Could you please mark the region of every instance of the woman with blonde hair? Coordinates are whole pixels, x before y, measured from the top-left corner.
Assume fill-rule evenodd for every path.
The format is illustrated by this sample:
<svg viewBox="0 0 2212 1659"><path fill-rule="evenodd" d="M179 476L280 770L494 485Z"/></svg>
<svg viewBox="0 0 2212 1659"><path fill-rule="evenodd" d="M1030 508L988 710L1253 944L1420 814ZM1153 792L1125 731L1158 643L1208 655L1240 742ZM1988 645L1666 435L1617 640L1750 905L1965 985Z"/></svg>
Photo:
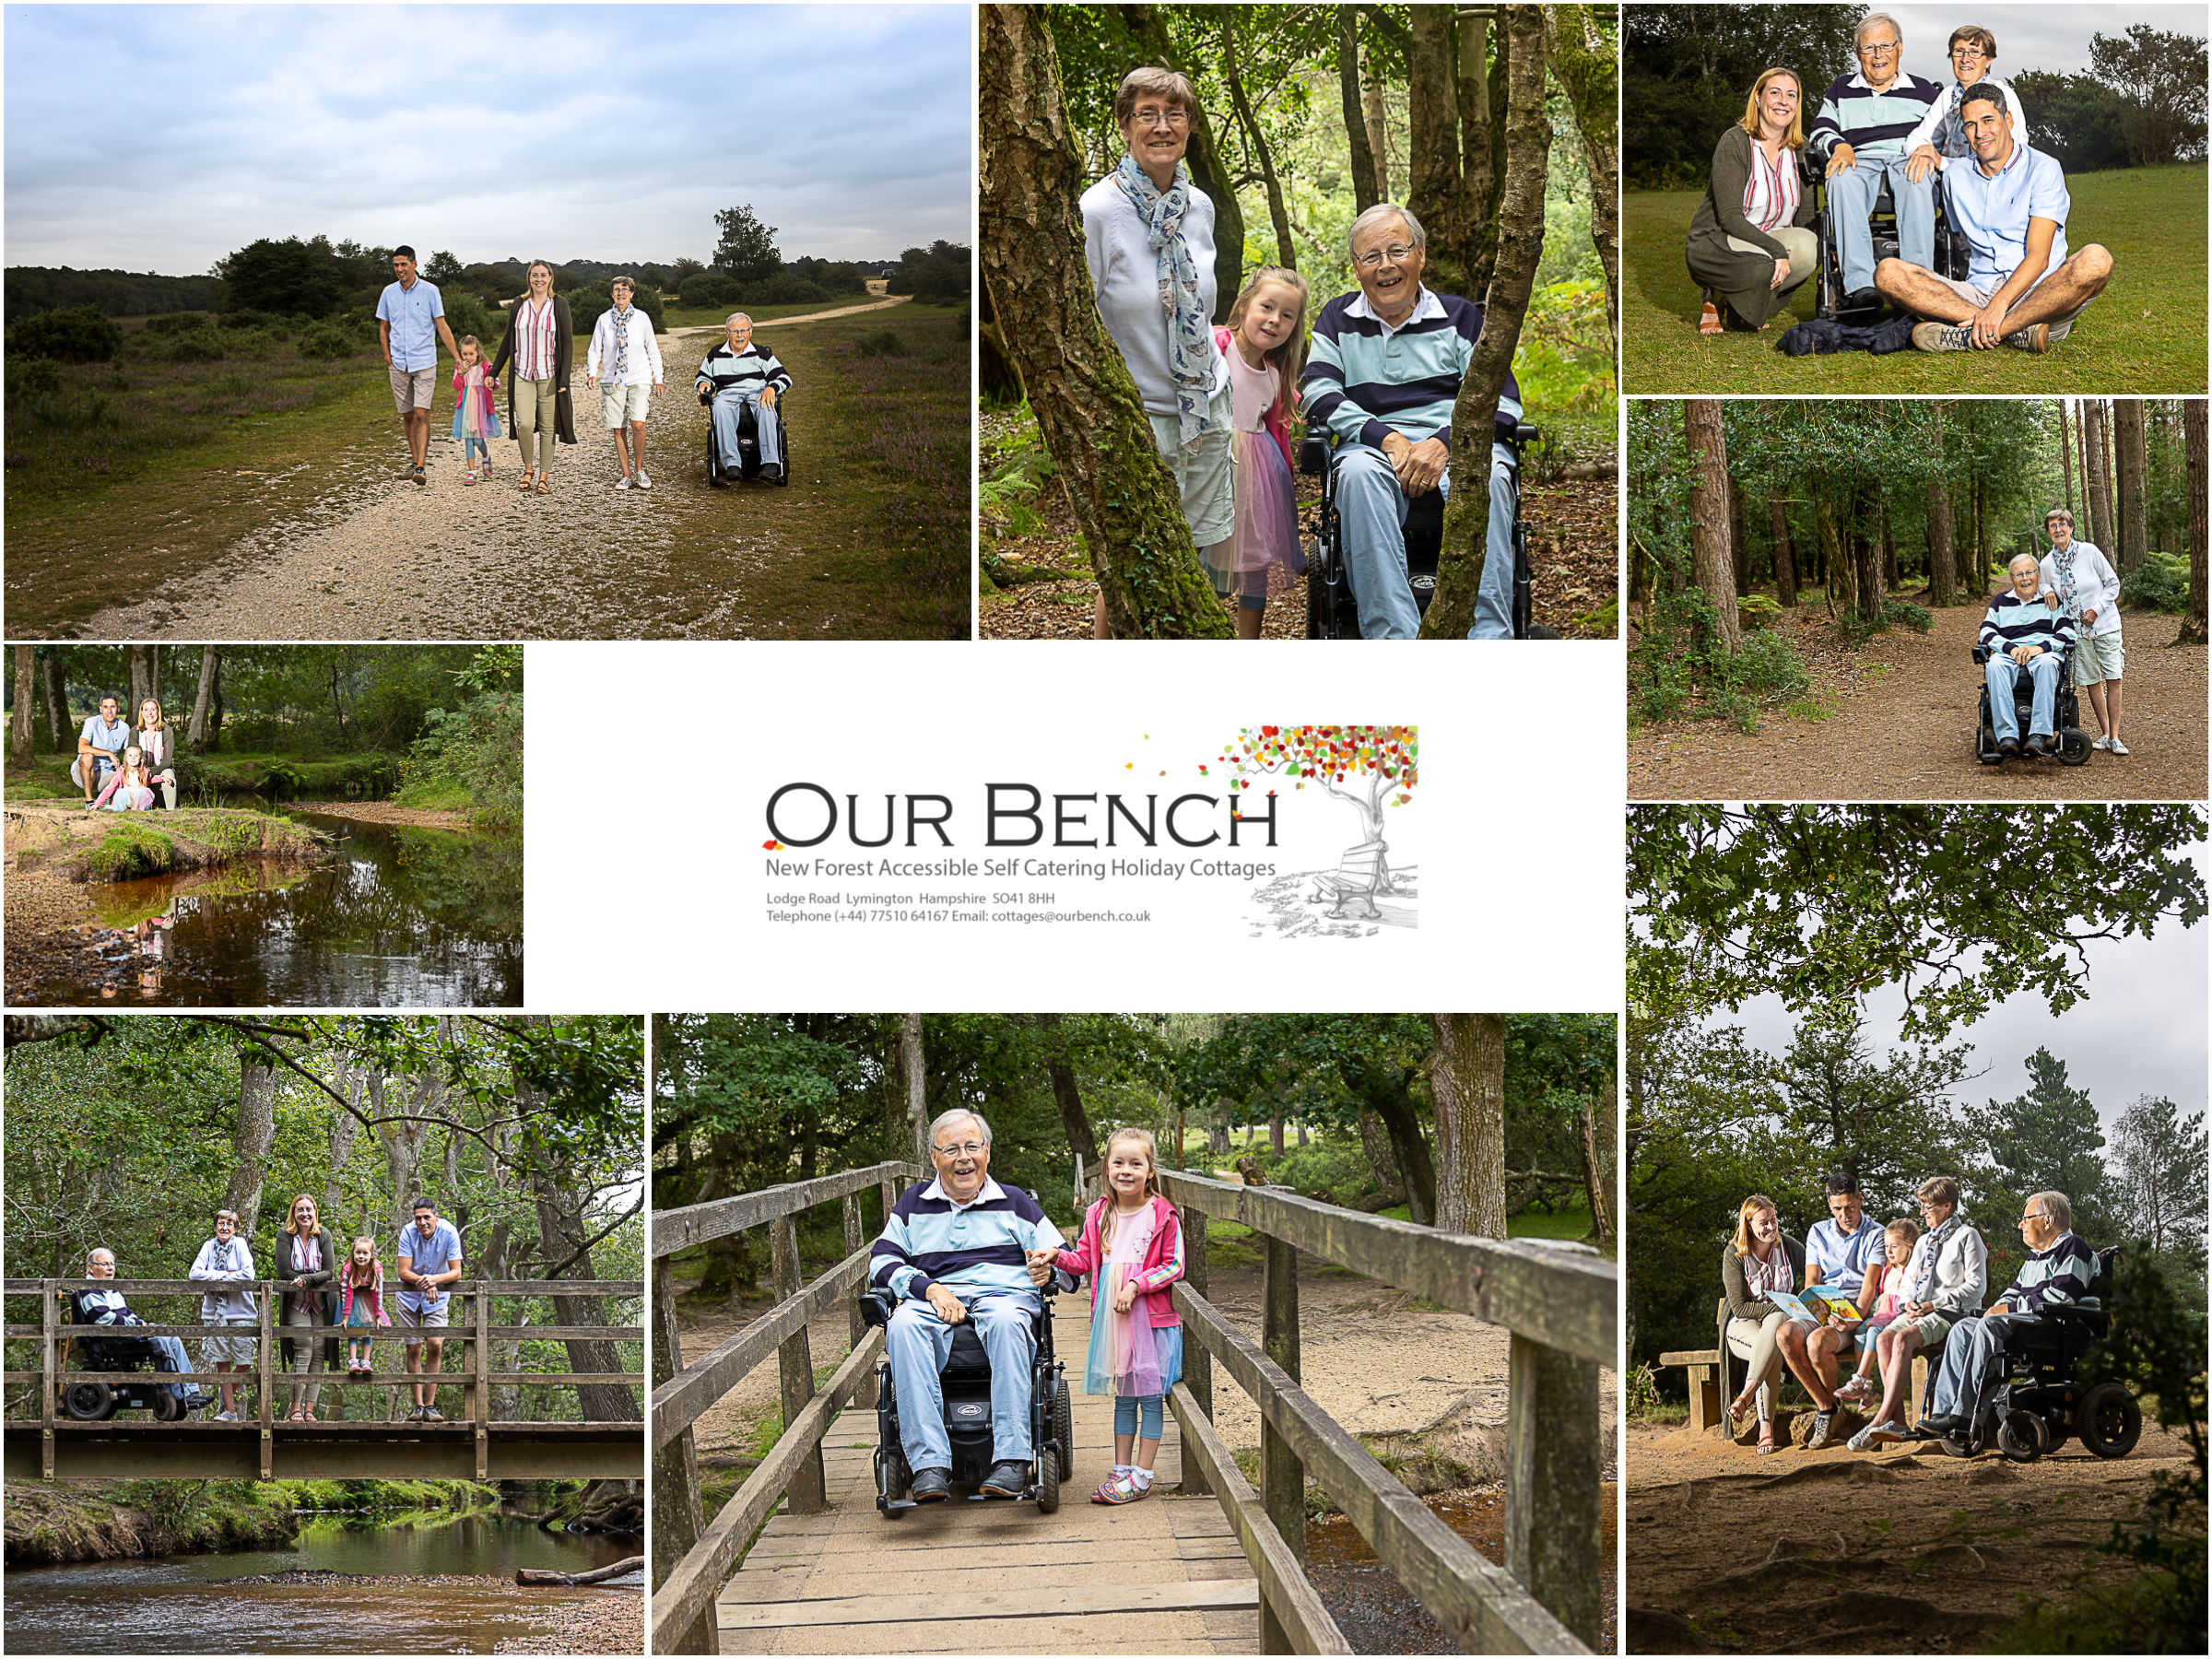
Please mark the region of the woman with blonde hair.
<svg viewBox="0 0 2212 1659"><path fill-rule="evenodd" d="M1804 147L1801 88L1794 71L1771 67L1761 74L1747 99L1743 118L1724 131L1712 157L1708 191L1693 217L1685 253L1689 274L1703 290L1700 331L1707 335L1722 334L1728 317L1744 329L1763 329L1783 308L1790 293L1815 273L1820 251L1807 225L1815 207L1798 175L1798 153Z"/></svg>
<svg viewBox="0 0 2212 1659"><path fill-rule="evenodd" d="M1722 1274L1728 1315L1725 1336L1729 1351L1748 1362L1744 1388L1726 1406L1730 1423L1737 1426L1755 1400L1759 1430L1757 1451L1761 1456L1776 1451L1772 1422L1773 1395L1787 1362L1779 1346L1780 1331L1789 1323L1790 1313L1769 1299L1769 1290L1794 1291L1802 1284L1806 1258L1803 1241L1781 1233L1774 1200L1763 1194L1752 1194L1742 1202L1735 1232L1722 1256Z"/></svg>
<svg viewBox="0 0 2212 1659"><path fill-rule="evenodd" d="M149 696L141 700L132 741L141 750L146 773L154 796L154 806L160 809L173 810L177 805L176 750L172 734L166 724L159 699Z"/></svg>
<svg viewBox="0 0 2212 1659"><path fill-rule="evenodd" d="M332 1284L345 1252L320 1225L316 1203L312 1196L302 1192L294 1198L285 1225L276 1237L273 1277L281 1287L279 1327L327 1328L335 1324L336 1296ZM335 1370L335 1338L293 1337L288 1335L280 1339L285 1371L303 1375ZM290 1388L289 1421L315 1421L321 1389L320 1383L293 1383Z"/></svg>

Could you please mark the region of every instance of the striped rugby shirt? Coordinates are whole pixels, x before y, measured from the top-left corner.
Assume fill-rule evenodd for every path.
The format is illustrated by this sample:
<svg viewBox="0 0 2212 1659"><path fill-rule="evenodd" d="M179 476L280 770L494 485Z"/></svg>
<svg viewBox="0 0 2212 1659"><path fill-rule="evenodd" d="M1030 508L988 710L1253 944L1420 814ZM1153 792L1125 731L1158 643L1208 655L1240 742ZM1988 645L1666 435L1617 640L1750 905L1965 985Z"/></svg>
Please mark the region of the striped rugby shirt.
<svg viewBox="0 0 2212 1659"><path fill-rule="evenodd" d="M1992 1302L2002 1301L2009 1308L2040 1313L2052 1305L2081 1302L2097 1273L2096 1258L2084 1241L2068 1229L2048 1247L2025 1260L2011 1284Z"/></svg>
<svg viewBox="0 0 2212 1659"><path fill-rule="evenodd" d="M1936 83L1900 71L1888 88L1877 93L1859 72L1835 80L1807 136L1807 150L1825 162L1835 142L1849 143L1855 153L1872 156L1900 156L1905 154L1905 142L1940 98L1942 89Z"/></svg>
<svg viewBox="0 0 2212 1659"><path fill-rule="evenodd" d="M1027 1271L1026 1252L1035 1249L1062 1250L1065 1241L1033 1197L1019 1188L1005 1187L987 1177L975 1201L964 1206L955 1205L937 1180L910 1187L897 1202L871 1252L870 1282L901 1300L924 1298L932 1285L940 1283L959 1295L1034 1288Z"/></svg>
<svg viewBox="0 0 2212 1659"><path fill-rule="evenodd" d="M755 395L766 387L774 387L780 401L792 385L791 376L771 352L763 348L756 339L750 340L743 352L733 352L725 337L707 354L699 370L699 380L712 382L716 396L727 391Z"/></svg>
<svg viewBox="0 0 2212 1659"><path fill-rule="evenodd" d="M1363 291L1337 297L1322 307L1314 324L1309 359L1301 380L1308 429L1325 428L1344 442L1361 442L1377 448L1393 429L1416 443L1433 436L1450 445L1452 412L1483 325L1483 312L1461 297L1438 295L1424 287L1409 319L1393 331L1373 312ZM1510 431L1523 414L1517 383L1510 370L1497 406L1496 425Z"/></svg>
<svg viewBox="0 0 2212 1659"><path fill-rule="evenodd" d="M2053 653L2072 647L2076 635L2076 624L2063 608L2053 612L2039 599L2025 603L2009 590L1994 598L1980 628L1979 643L1994 653L2025 644L2036 645Z"/></svg>

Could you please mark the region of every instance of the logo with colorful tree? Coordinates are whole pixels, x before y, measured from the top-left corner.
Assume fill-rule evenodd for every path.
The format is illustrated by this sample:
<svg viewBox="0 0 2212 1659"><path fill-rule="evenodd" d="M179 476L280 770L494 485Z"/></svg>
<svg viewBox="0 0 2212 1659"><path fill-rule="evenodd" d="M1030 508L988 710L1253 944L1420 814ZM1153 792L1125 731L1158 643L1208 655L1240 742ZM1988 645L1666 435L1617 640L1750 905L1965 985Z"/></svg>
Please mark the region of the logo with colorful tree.
<svg viewBox="0 0 2212 1659"><path fill-rule="evenodd" d="M1299 791L1310 784L1353 807L1359 817L1362 841L1347 857L1366 853L1371 862L1377 889L1391 891L1383 829L1383 808L1407 805L1418 782L1418 727L1410 725L1265 725L1243 728L1218 757L1216 764L1227 769L1230 786L1241 792L1268 778L1288 779ZM1201 764L1199 772L1210 778L1212 767Z"/></svg>

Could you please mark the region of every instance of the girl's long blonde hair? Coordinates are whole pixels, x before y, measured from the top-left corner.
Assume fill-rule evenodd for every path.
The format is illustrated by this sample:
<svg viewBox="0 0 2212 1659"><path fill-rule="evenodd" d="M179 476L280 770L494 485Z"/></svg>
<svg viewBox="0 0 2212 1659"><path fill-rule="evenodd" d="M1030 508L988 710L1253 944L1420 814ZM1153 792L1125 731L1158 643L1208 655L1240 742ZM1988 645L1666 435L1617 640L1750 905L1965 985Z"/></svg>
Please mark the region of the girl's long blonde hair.
<svg viewBox="0 0 2212 1659"><path fill-rule="evenodd" d="M377 1244L373 1237L361 1236L355 1238L347 1254L346 1270L347 1282L359 1287L371 1284L382 1266L377 1257ZM358 1253L362 1245L368 1245L371 1258L366 1265L367 1275L363 1277L359 1271L365 1265L359 1262Z"/></svg>
<svg viewBox="0 0 2212 1659"><path fill-rule="evenodd" d="M1147 1198L1159 1196L1156 1139L1151 1132L1141 1127L1124 1127L1112 1133L1102 1152L1101 1182L1104 1185L1106 1169L1111 1163L1114 1145L1124 1140L1135 1142L1143 1147L1149 1168L1144 1183ZM1100 1247L1102 1252L1110 1248L1118 1206L1109 1185L1102 1200L1105 1206L1100 1218Z"/></svg>
<svg viewBox="0 0 2212 1659"><path fill-rule="evenodd" d="M1771 1198L1762 1194L1753 1194L1744 1200L1739 1211L1739 1218L1734 1239L1735 1253L1739 1257L1751 1254L1756 1247L1750 1230L1751 1218L1759 1211L1776 1211L1778 1207Z"/></svg>
<svg viewBox="0 0 2212 1659"><path fill-rule="evenodd" d="M1285 342L1265 354L1265 360L1277 368L1279 378L1277 397L1270 412L1288 424L1297 403L1297 385L1306 360L1308 347L1307 314L1311 308L1311 285L1300 273L1288 267L1264 265L1256 269L1246 281L1233 303L1227 324L1233 335L1240 326L1250 300L1263 282L1273 282L1293 289L1299 295L1300 313Z"/></svg>

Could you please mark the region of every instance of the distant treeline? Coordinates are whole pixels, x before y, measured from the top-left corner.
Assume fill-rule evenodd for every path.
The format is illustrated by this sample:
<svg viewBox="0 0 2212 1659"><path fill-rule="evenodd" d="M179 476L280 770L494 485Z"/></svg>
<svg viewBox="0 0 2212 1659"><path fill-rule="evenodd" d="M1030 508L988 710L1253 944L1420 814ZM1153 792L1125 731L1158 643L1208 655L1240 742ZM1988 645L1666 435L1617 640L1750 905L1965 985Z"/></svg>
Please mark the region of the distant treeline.
<svg viewBox="0 0 2212 1659"><path fill-rule="evenodd" d="M5 305L10 318L89 306L110 316L152 315L207 309L214 279L208 276L173 276L112 270L78 270L69 267L18 266L5 271Z"/></svg>

